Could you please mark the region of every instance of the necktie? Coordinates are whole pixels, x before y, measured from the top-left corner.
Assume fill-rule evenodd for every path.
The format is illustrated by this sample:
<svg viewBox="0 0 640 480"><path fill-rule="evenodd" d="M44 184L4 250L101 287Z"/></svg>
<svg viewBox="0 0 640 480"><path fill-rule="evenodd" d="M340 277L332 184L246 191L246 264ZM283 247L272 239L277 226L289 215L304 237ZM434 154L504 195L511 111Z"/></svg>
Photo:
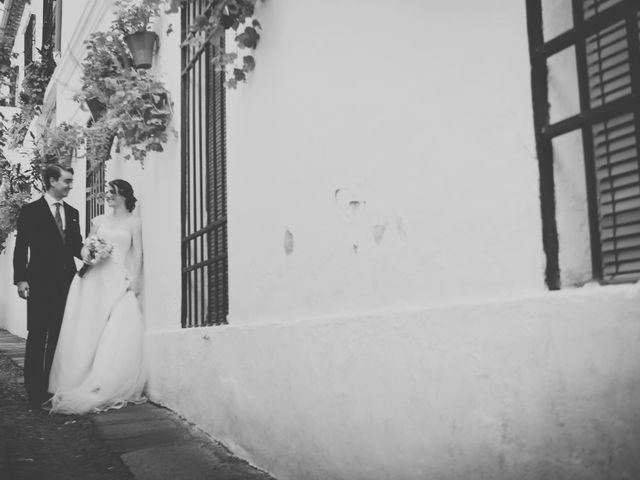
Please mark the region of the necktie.
<svg viewBox="0 0 640 480"><path fill-rule="evenodd" d="M63 225L62 218L60 212L61 203L57 202L55 203L54 204L56 209L54 218L63 239L65 238Z"/></svg>

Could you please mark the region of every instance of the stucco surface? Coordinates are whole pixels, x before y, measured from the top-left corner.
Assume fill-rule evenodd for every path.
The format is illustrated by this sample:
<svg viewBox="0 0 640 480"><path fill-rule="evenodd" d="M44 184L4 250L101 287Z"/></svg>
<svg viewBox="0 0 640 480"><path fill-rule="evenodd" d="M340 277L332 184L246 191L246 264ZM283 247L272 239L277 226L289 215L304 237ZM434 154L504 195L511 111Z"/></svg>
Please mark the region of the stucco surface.
<svg viewBox="0 0 640 480"><path fill-rule="evenodd" d="M149 394L225 442L232 450L283 479L532 479L631 479L640 477L640 462L636 454L640 446L640 356L639 287L592 287L508 301L360 317L157 332L149 336L152 371Z"/></svg>
<svg viewBox="0 0 640 480"><path fill-rule="evenodd" d="M462 2L370 1L365 8L356 0L293 0L260 4L257 15L264 28L256 58L257 66L246 84L228 94L227 109L230 296L230 322L247 323L372 310L401 309L540 291L544 288L538 178L533 135L528 51L524 3L515 2Z"/></svg>

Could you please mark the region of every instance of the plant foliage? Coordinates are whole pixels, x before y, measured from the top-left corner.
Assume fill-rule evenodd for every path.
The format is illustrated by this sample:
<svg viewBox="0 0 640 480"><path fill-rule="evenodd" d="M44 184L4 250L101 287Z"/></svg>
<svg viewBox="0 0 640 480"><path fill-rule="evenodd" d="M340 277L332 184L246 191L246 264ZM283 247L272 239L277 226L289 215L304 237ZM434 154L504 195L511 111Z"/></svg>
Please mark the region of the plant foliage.
<svg viewBox="0 0 640 480"><path fill-rule="evenodd" d="M21 145L32 121L40 112L46 90L56 66L53 56L53 51L50 46L46 46L38 52L40 52L40 59L33 61L25 67L24 76L21 86L21 91L19 94L19 102L20 112L13 116L11 128L9 128L8 143L8 148L15 148Z"/></svg>
<svg viewBox="0 0 640 480"><path fill-rule="evenodd" d="M212 59L217 68L221 70L229 66L233 75L225 82L229 88L236 88L238 82L246 82L247 74L255 69L255 58L250 54L242 54L247 50L255 50L259 44L261 26L258 20L254 18L256 4L259 0L213 0L204 14L195 18L189 29L189 33L184 43L198 48L207 43L214 46L216 53ZM225 32L230 30L235 33L236 52L228 52L221 47ZM168 12L177 12L185 0L169 0L169 7ZM196 0L186 0L187 4Z"/></svg>

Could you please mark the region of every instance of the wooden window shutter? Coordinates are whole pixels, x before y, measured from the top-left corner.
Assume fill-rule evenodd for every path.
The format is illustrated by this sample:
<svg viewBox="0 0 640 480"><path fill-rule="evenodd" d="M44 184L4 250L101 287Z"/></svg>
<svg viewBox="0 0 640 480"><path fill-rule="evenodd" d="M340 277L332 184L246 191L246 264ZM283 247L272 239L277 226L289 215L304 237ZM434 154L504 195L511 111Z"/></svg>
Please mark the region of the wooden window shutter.
<svg viewBox="0 0 640 480"><path fill-rule="evenodd" d="M602 258L602 280L606 282L622 282L640 278L640 167L638 153L638 136L636 115L633 111L610 117L592 125L593 147L596 175L596 187L598 198L598 212ZM596 108L632 93L630 54L626 23L622 20L586 38L590 108ZM618 2L600 2L601 4Z"/></svg>

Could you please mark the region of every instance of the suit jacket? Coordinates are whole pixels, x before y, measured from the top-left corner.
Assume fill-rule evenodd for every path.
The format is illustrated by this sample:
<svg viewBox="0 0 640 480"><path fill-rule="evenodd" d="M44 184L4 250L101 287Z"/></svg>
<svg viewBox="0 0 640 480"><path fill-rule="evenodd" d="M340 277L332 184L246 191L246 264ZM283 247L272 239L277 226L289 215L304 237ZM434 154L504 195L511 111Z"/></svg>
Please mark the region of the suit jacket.
<svg viewBox="0 0 640 480"><path fill-rule="evenodd" d="M25 281L29 282L30 294L28 305L28 328L42 321L39 319L53 313L56 317L62 300L62 310L69 286L76 272L74 256L79 258L82 245L78 210L64 203L65 215L65 239L61 236L48 204L42 196L41 198L22 207L17 224L17 233L13 259L14 273L14 283Z"/></svg>

